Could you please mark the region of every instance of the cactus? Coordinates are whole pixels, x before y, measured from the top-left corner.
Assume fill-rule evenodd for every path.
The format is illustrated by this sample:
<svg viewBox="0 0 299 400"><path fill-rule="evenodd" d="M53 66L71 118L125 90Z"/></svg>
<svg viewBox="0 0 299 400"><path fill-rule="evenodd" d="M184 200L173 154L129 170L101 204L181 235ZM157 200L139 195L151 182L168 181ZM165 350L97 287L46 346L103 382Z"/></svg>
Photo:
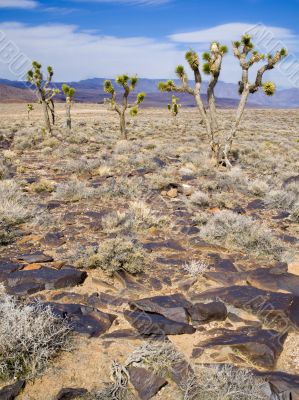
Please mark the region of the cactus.
<svg viewBox="0 0 299 400"><path fill-rule="evenodd" d="M62 85L62 90L65 96L66 100L66 125L69 130L71 130L72 125L71 120L71 112L72 100L75 94L75 89L65 84Z"/></svg>
<svg viewBox="0 0 299 400"><path fill-rule="evenodd" d="M228 51L227 47L222 45L218 42L213 42L208 52L203 53L203 57L204 63L202 67L203 73L210 76L207 93L208 101L208 108L205 107L200 93L202 80L200 69L199 70L200 63L198 54L192 50L187 52L185 58L194 74L195 82L194 88L189 83L187 73L182 65L177 66L176 70L176 74L181 82L181 86L177 86L173 80L159 83L158 88L163 92L169 92L188 93L194 97L210 141L211 154L217 166L223 161L229 169L231 166L228 155L235 137L250 93L256 93L261 87L266 95L271 96L275 93L275 84L271 82L263 82L263 76L266 71L273 69L278 62L287 55L287 49L281 49L273 55L270 54L266 56L255 50L250 35L242 35L241 41L233 42L233 48L234 56L238 58L242 71L242 79L239 83L239 93L241 97L232 128L226 137L220 134L222 129L219 128L216 108L214 91L217 84L221 70L223 57ZM265 60L265 64L257 71L254 83L249 83L249 69L255 64Z"/></svg>
<svg viewBox="0 0 299 400"><path fill-rule="evenodd" d="M52 81L53 75L54 75L53 68L49 66L47 68L47 77L45 81L41 69L42 65L36 61L32 61L32 67L27 73L27 79L35 88L35 92L38 100L43 108L45 124L45 128L47 132L51 133L52 129L50 120L49 115L50 110L52 117L52 122L54 125L55 119L54 103L53 99L60 91L57 89L49 87Z"/></svg>
<svg viewBox="0 0 299 400"><path fill-rule="evenodd" d="M178 100L180 100L174 95L173 94L171 104L168 104L168 109L173 117L176 123L177 123L177 116L181 107L181 104L178 104Z"/></svg>
<svg viewBox="0 0 299 400"><path fill-rule="evenodd" d="M27 106L28 121L29 119L30 121L30 111L31 113L34 109L33 105L28 103Z"/></svg>
<svg viewBox="0 0 299 400"><path fill-rule="evenodd" d="M123 138L127 140L126 117L126 112L128 108L130 111L130 115L133 117L138 114L139 106L144 100L146 94L143 92L138 93L135 102L129 105L128 99L129 95L135 88L138 82L137 76L130 77L125 74L117 77L115 81L118 85L123 87L124 91L123 96L123 100L122 104L118 104L116 100L116 91L113 84L109 79L104 82L104 92L108 94L112 97L108 101L110 105L112 110L117 112L120 118L120 131Z"/></svg>

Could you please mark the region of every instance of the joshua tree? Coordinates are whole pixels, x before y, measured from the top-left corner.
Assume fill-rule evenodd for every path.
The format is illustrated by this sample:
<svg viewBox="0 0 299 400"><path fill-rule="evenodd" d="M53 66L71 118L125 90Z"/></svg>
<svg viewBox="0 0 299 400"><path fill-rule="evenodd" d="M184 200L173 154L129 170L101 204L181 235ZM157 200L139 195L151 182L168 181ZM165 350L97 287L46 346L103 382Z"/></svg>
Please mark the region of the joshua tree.
<svg viewBox="0 0 299 400"><path fill-rule="evenodd" d="M72 127L71 120L71 109L73 96L75 95L75 89L67 85L68 84L63 84L62 87L62 89L65 95L66 99L66 125L69 130L71 130L71 125Z"/></svg>
<svg viewBox="0 0 299 400"><path fill-rule="evenodd" d="M270 54L266 55L262 54L255 50L250 35L247 34L242 36L241 41L237 41L232 43L234 55L239 61L242 71L242 78L239 82L239 93L241 96L238 108L237 109L235 120L230 131L225 140L224 151L224 157L227 166L231 166L229 159L229 151L230 151L244 112L245 107L250 93L252 94L256 92L261 88L267 96L271 96L275 94L276 87L275 83L267 81L263 83L263 77L265 72L274 68L277 63L281 61L281 59L287 56L287 50L283 48L279 50L273 55ZM264 60L267 61L257 71L255 80L253 83L249 82L249 69L256 63Z"/></svg>
<svg viewBox="0 0 299 400"><path fill-rule="evenodd" d="M173 117L175 122L177 123L177 116L181 107L181 104L178 104L178 100L180 100L174 95L173 94L171 104L168 104L168 109L171 113Z"/></svg>
<svg viewBox="0 0 299 400"><path fill-rule="evenodd" d="M137 76L130 77L124 74L116 77L116 83L124 88L123 99L122 106L116 102L116 91L111 81L107 79L104 83L104 91L112 96L109 101L112 110L118 112L120 119L120 130L123 138L127 140L126 117L126 110L130 108L130 115L135 117L138 113L139 106L144 100L145 96L145 92L138 93L135 102L129 105L128 99L129 95L135 88L138 82Z"/></svg>
<svg viewBox="0 0 299 400"><path fill-rule="evenodd" d="M27 108L28 120L30 120L30 111L31 113L34 109L34 108L32 104L27 104Z"/></svg>
<svg viewBox="0 0 299 400"><path fill-rule="evenodd" d="M189 83L187 75L183 66L179 65L176 69L176 73L181 82L180 86L175 85L174 81L170 80L166 82L159 83L159 89L162 91L170 91L188 93L194 97L210 141L211 155L217 165L224 159L227 167L231 166L228 156L235 136L237 131L250 93L255 93L261 86L266 95L273 95L275 91L275 84L271 82L267 82L263 83L263 76L266 71L273 69L280 60L288 54L285 49L278 50L274 56L270 54L266 56L255 51L251 39L250 35L243 35L240 42L233 42L233 47L234 55L239 59L242 70L242 79L239 83L239 91L241 98L231 130L227 135L220 135L216 110L214 90L218 82L224 56L227 52L227 46L221 46L217 41L211 44L210 51L203 54L204 63L203 68L204 73L210 75L210 79L207 92L208 98L208 113L201 96L200 92L202 80L201 74L199 68L199 57L197 53L192 50L186 53L186 59L194 73L195 81L195 85L193 89ZM259 69L254 83L249 83L249 70L254 64L263 60L266 59L266 64Z"/></svg>
<svg viewBox="0 0 299 400"><path fill-rule="evenodd" d="M52 130L48 111L50 110L52 117L52 121L54 124L54 104L53 99L60 91L57 89L49 87L52 81L53 75L54 73L52 67L48 66L47 71L48 73L47 78L44 82L43 74L41 71L42 65L35 61L33 61L31 70L28 71L27 76L29 82L35 86L36 90L36 95L43 108L45 124L45 128L50 134Z"/></svg>

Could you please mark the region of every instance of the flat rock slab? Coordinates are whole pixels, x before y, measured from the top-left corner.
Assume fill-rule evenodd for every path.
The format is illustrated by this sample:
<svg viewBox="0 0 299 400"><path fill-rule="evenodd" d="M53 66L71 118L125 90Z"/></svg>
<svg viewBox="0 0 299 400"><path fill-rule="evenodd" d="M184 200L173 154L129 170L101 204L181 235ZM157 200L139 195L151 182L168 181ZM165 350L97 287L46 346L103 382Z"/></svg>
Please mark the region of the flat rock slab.
<svg viewBox="0 0 299 400"><path fill-rule="evenodd" d="M254 371L255 375L261 377L269 382L273 393L278 397L274 397L274 400L299 400L299 375L293 375L282 372L266 372Z"/></svg>
<svg viewBox="0 0 299 400"><path fill-rule="evenodd" d="M42 252L37 252L29 254L25 254L18 256L19 261L20 260L25 261L30 264L35 263L39 263L52 262L53 260L53 258L51 256L47 255Z"/></svg>
<svg viewBox="0 0 299 400"><path fill-rule="evenodd" d="M263 322L267 323L268 326L272 326L284 331L295 331L299 330L299 297L286 293L278 293L267 291L250 286L230 286L228 287L212 289L202 293L193 295L191 300L221 300L225 303L252 313L258 317Z"/></svg>
<svg viewBox="0 0 299 400"><path fill-rule="evenodd" d="M193 322L198 323L207 323L213 321L223 321L227 318L228 312L225 304L219 301L207 303L197 303L188 308L188 312L190 315Z"/></svg>
<svg viewBox="0 0 299 400"><path fill-rule="evenodd" d="M130 301L129 304L132 309L136 309L147 312L160 314L166 318L174 321L188 324L188 316L186 310L193 305L181 294L173 294L175 295L163 296L157 296L138 300L134 301Z"/></svg>
<svg viewBox="0 0 299 400"><path fill-rule="evenodd" d="M124 311L124 316L127 321L142 335L165 336L169 335L192 334L197 330L190 325L186 324L187 323L178 322L168 319L161 315L153 313L148 313L140 311L129 311Z"/></svg>
<svg viewBox="0 0 299 400"><path fill-rule="evenodd" d="M62 388L55 398L55 400L68 400L77 399L87 395L88 393L87 389L81 388Z"/></svg>
<svg viewBox="0 0 299 400"><path fill-rule="evenodd" d="M216 338L214 332L209 333L214 336L202 342L196 347L203 348L212 348L216 346L229 346L231 349L236 350L246 357L246 360L249 360L256 365L270 369L274 367L279 356L283 349L283 344L287 336L287 334L282 335L278 332L274 330L269 330L247 327L243 327L237 330L220 329L216 332L220 334Z"/></svg>
<svg viewBox="0 0 299 400"><path fill-rule="evenodd" d="M141 400L148 400L155 396L159 392L161 388L167 385L167 381L163 378L159 377L148 370L144 368L136 367L129 367L128 372L129 370L130 380L132 384L138 393Z"/></svg>
<svg viewBox="0 0 299 400"><path fill-rule="evenodd" d="M54 314L69 321L71 329L76 332L82 334L87 335L90 337L97 337L106 332L111 326L113 322L116 318L116 316L111 314L105 313L95 308L89 307L79 304L66 304L50 302L46 302L42 304L46 307L50 306Z"/></svg>
<svg viewBox="0 0 299 400"><path fill-rule="evenodd" d="M4 259L0 260L0 282L4 281L10 273L20 270L24 266L21 264L12 262L8 260L2 260Z"/></svg>
<svg viewBox="0 0 299 400"><path fill-rule="evenodd" d="M22 381L17 381L17 382L11 385L6 386L0 389L0 400L13 400L18 396L25 386L25 381L21 380Z"/></svg>
<svg viewBox="0 0 299 400"><path fill-rule="evenodd" d="M270 268L260 268L247 273L247 282L251 285L261 289L269 290L274 291L285 291L291 293L296 296L299 296L299 276L289 273L272 273Z"/></svg>
<svg viewBox="0 0 299 400"><path fill-rule="evenodd" d="M181 245L180 243L174 240L165 240L167 241L156 242L152 242L144 243L143 246L146 250L151 250L151 251L159 249L168 249L178 251L183 251L185 250Z"/></svg>
<svg viewBox="0 0 299 400"><path fill-rule="evenodd" d="M87 273L72 267L65 267L59 270L46 267L44 267L38 270L16 271L8 275L4 283L8 293L15 295L26 295L35 293L44 290L58 289L78 285L83 283L87 277Z"/></svg>

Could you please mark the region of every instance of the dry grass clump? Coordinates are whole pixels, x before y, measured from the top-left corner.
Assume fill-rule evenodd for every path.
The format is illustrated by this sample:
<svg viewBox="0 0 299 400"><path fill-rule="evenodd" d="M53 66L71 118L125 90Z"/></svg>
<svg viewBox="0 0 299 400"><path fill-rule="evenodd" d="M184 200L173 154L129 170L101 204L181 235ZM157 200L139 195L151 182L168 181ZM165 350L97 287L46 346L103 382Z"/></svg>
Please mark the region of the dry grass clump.
<svg viewBox="0 0 299 400"><path fill-rule="evenodd" d="M87 187L84 183L77 180L73 180L65 184L59 184L56 189L55 196L56 199L61 200L68 202L76 202L90 197L94 195L95 191L93 188Z"/></svg>
<svg viewBox="0 0 299 400"><path fill-rule="evenodd" d="M147 263L147 254L143 249L131 241L124 238L112 238L104 241L93 254L86 258L80 259L79 265L88 268L94 269L99 268L101 269L110 276L113 276L116 271L123 270L131 274L136 274L143 271L145 266Z"/></svg>
<svg viewBox="0 0 299 400"><path fill-rule="evenodd" d="M0 245L7 244L9 243L13 236L12 231L14 227L23 222L30 216L30 212L28 209L28 205L25 196L21 191L15 182L11 180L0 181Z"/></svg>
<svg viewBox="0 0 299 400"><path fill-rule="evenodd" d="M190 198L191 203L198 206L208 206L210 201L209 196L205 193L199 190L198 190L191 195Z"/></svg>
<svg viewBox="0 0 299 400"><path fill-rule="evenodd" d="M191 260L190 262L186 263L183 267L184 270L194 277L201 276L209 269L209 265L202 261L198 260Z"/></svg>
<svg viewBox="0 0 299 400"><path fill-rule="evenodd" d="M55 316L49 307L44 307L39 303L23 304L12 297L2 293L0 299L0 379L5 379L24 378L29 379L40 373L47 365L49 361L60 351L67 348L67 343L70 333L70 329L65 321Z"/></svg>
<svg viewBox="0 0 299 400"><path fill-rule="evenodd" d="M161 376L165 376L169 374L172 370L175 365L184 359L183 355L177 351L175 347L171 342L163 341L150 341L148 342L144 342L140 347L136 348L126 361L126 365L133 365L142 366L151 370L156 374Z"/></svg>
<svg viewBox="0 0 299 400"><path fill-rule="evenodd" d="M46 179L42 179L38 182L34 183L31 185L31 189L36 193L50 193L54 191L55 189L55 185L53 182Z"/></svg>
<svg viewBox="0 0 299 400"><path fill-rule="evenodd" d="M256 255L267 256L277 259L281 259L284 249L279 241L273 237L272 232L261 224L246 216L239 215L227 210L223 210L213 215L201 231L201 236L208 241L216 241L228 247L238 250L248 251Z"/></svg>
<svg viewBox="0 0 299 400"><path fill-rule="evenodd" d="M299 184L295 182L292 183L288 184L285 188L277 190L271 190L266 197L266 202L270 207L277 208L289 211L296 209L296 203L298 208L299 188Z"/></svg>
<svg viewBox="0 0 299 400"><path fill-rule="evenodd" d="M243 369L237 369L233 366L227 365L207 366L203 365L197 367L194 374L190 374L189 378L185 385L184 400L264 400L268 400L269 396L266 391L266 386L265 381L254 376L249 370Z"/></svg>
<svg viewBox="0 0 299 400"><path fill-rule="evenodd" d="M131 228L134 221L133 222L132 216L128 213L119 211L115 211L110 213L102 218L101 223L102 228L104 232L109 233L115 232L123 229L127 229Z"/></svg>
<svg viewBox="0 0 299 400"><path fill-rule="evenodd" d="M255 180L250 183L248 188L250 193L251 193L256 196L261 197L265 196L265 194L269 191L269 187L267 183L258 179L256 180Z"/></svg>

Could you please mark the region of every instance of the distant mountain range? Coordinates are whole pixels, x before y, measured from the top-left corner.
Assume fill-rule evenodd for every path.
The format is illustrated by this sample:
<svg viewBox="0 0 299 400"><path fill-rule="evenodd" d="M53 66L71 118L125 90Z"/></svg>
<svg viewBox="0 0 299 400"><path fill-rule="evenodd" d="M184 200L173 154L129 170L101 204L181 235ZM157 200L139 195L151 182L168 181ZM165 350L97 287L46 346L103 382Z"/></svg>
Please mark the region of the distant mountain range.
<svg viewBox="0 0 299 400"><path fill-rule="evenodd" d="M264 108L295 108L299 107L299 89L291 89L277 90L275 96L271 97L266 96L262 91L260 91L250 96L248 105L252 107ZM103 86L104 78L96 78L92 79L88 79L77 82L67 83L76 89L76 101L86 103L101 103L109 96L103 92ZM4 103L11 102L31 102L35 101L35 96L25 82L15 81L0 79L0 102ZM164 94L159 92L157 88L158 83L165 79L140 79L138 86L138 91L143 91L147 93L146 101L143 106L154 107L164 106L169 103L171 97L171 93ZM218 106L226 108L235 107L238 103L239 98L237 85L220 81L217 86L215 93L216 94ZM191 96L183 94L178 96L182 105L189 107L194 107L194 101ZM203 82L202 89L203 96L206 99L207 82ZM55 82L56 87L61 88L62 83ZM61 95L56 98L62 101L64 97Z"/></svg>

